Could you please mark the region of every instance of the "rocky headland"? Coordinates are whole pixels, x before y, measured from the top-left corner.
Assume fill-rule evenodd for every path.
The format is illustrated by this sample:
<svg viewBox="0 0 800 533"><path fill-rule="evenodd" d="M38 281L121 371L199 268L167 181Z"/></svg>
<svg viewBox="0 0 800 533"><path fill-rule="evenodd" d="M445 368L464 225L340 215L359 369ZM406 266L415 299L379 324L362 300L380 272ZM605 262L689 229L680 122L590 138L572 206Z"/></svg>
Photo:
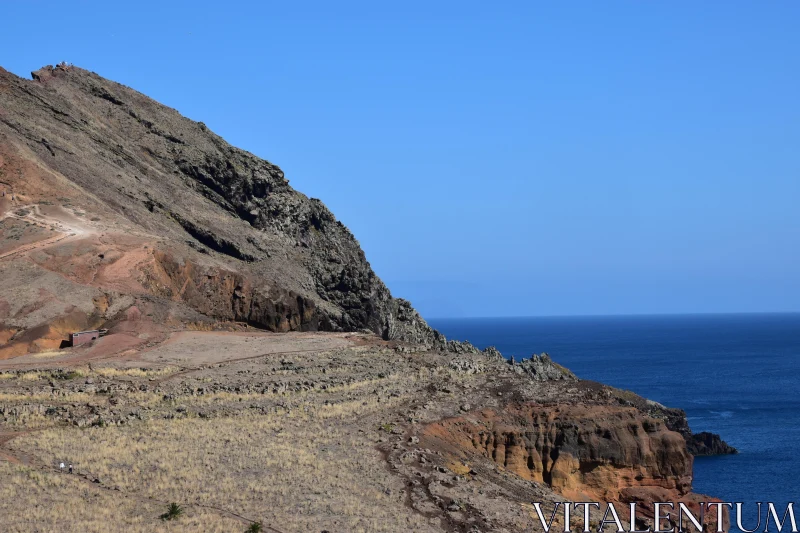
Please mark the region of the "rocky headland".
<svg viewBox="0 0 800 533"><path fill-rule="evenodd" d="M64 64L40 69L28 81L0 69L0 235L0 480L20 497L0 499L0 514L8 519L8 531L26 531L31 519L43 530L57 523L59 531L167 531L158 517L167 503L182 503L188 516L169 530L233 531L259 524L267 531L541 531L530 503L581 500L620 502L682 501L692 508L711 498L691 492L693 455L736 452L714 434L690 432L685 413L601 384L583 380L544 354L509 362L497 351L443 338L406 301L393 297L371 268L355 237L320 201L293 190L279 167L231 146L207 128L133 90L76 67ZM70 331L105 328L109 334L84 347L64 347ZM59 477L56 457L77 463L73 477ZM72 520L63 521L62 509L72 509ZM653 524L645 512L640 525Z"/></svg>

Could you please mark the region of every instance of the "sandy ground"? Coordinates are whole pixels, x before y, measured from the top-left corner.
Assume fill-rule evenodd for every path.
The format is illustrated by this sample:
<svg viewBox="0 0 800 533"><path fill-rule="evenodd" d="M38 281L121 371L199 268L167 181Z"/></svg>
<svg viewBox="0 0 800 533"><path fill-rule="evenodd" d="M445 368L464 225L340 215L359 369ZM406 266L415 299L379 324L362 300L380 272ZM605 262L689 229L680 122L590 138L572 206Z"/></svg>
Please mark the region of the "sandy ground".
<svg viewBox="0 0 800 533"><path fill-rule="evenodd" d="M351 343L344 334L340 335L319 333L240 333L218 332L180 332L172 335L166 343L139 354L139 360L162 363L177 363L194 365L211 364L281 353L320 351L348 347Z"/></svg>
<svg viewBox="0 0 800 533"><path fill-rule="evenodd" d="M280 354L304 353L344 348L363 342L363 335L353 334L310 333L230 332L185 331L168 334L166 342L160 343L165 334L156 328L139 328L134 331L111 334L85 346L31 354L6 360L0 360L0 370L20 370L36 368L67 368L100 362L122 368L155 367L166 365L176 365L186 369L199 368L210 365ZM156 343L155 347L143 348L143 345Z"/></svg>

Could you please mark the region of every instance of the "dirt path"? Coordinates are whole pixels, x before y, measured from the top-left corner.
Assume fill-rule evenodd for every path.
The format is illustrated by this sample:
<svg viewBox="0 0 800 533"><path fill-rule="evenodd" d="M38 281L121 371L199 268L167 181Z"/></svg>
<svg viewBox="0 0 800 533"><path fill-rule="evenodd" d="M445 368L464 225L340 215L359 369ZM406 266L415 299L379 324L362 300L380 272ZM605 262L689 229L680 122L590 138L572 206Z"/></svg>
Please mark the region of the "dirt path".
<svg viewBox="0 0 800 533"><path fill-rule="evenodd" d="M52 238L25 245L0 255L0 259L31 251L49 246L67 238L76 236L73 234L62 234Z"/></svg>
<svg viewBox="0 0 800 533"><path fill-rule="evenodd" d="M83 483L104 491L112 492L145 504L159 503L166 507L173 502L141 495L106 486L90 473L76 472L72 474L65 473L56 466L43 463L29 456L20 454L7 446L10 441L19 436L32 431L22 431L20 432L0 432L0 459L12 464L24 466L46 472L61 475L69 475ZM226 518L238 521L248 526L256 521L229 510L217 506L192 503L182 503L181 507L188 508L205 509L216 513ZM282 531L263 524L264 531L275 533L283 533Z"/></svg>
<svg viewBox="0 0 800 533"><path fill-rule="evenodd" d="M32 429L20 431L0 432L0 458L14 464L26 466L29 466L35 462L33 458L25 454L15 453L6 445L12 440L18 437L38 431L40 431L47 428L40 429Z"/></svg>
<svg viewBox="0 0 800 533"><path fill-rule="evenodd" d="M20 247L0 255L1 259L43 248L69 238L78 238L91 233L85 228L72 225L67 225L64 221L44 215L36 204L17 207L4 213L0 218L1 221L7 218L12 218L37 225L47 230L58 228L59 234L53 237L26 245ZM25 210L29 212L24 215L18 215L15 211Z"/></svg>
<svg viewBox="0 0 800 533"><path fill-rule="evenodd" d="M13 464L22 465L23 463L19 458L14 455L9 453L4 449L6 444L11 440L21 434L20 432L15 432L11 433L0 433L0 460L4 460L8 462Z"/></svg>

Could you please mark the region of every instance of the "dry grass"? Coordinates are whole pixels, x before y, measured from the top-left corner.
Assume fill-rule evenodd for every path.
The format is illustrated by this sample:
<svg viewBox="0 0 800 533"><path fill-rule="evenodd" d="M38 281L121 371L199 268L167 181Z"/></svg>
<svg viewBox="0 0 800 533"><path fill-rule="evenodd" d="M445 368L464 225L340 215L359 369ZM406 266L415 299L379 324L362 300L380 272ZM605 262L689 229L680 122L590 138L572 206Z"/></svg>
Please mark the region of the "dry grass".
<svg viewBox="0 0 800 533"><path fill-rule="evenodd" d="M92 367L92 373L107 378L131 377L138 378L142 378L159 377L169 375L179 371L180 369L174 366L168 366L160 368L133 368L97 367Z"/></svg>
<svg viewBox="0 0 800 533"><path fill-rule="evenodd" d="M68 371L33 370L25 371L6 371L0 372L0 380L17 380L21 382L29 382L54 379L73 379L89 377L101 377L111 379L124 377L137 378L164 377L179 372L180 368L173 366L167 366L159 368L133 368L97 367L90 369L86 367L73 368ZM51 352L49 353L35 354L35 357L56 357L58 353Z"/></svg>
<svg viewBox="0 0 800 533"><path fill-rule="evenodd" d="M31 355L34 359L45 359L58 357L64 355L69 354L69 352L62 350L57 350L55 351L44 351L35 353Z"/></svg>
<svg viewBox="0 0 800 533"><path fill-rule="evenodd" d="M86 403L94 399L94 394L75 392L64 392L63 394L41 393L0 393L0 403L34 403L50 403L54 402L69 403Z"/></svg>
<svg viewBox="0 0 800 533"><path fill-rule="evenodd" d="M241 367L204 368L181 376L178 365L129 367L106 362L62 372L42 370L1 374L0 407L8 407L5 424L9 430L40 429L9 440L3 447L34 466L0 468L0 517L32 506L36 511L16 517L4 531L26 531L24 519L42 531L200 531L245 531L247 524L212 509L223 509L287 533L312 531L361 532L424 532L441 530L439 519L428 518L408 506L404 479L391 471L377 444L389 436L378 427L406 416L404 410L432 378L466 379L441 365L409 371L367 359L375 353L357 348L344 353L325 351L310 355L292 355L292 368L276 368L284 355L241 363ZM176 523L163 524L157 518L172 500L184 506L188 514ZM75 464L76 475L71 476L45 470L62 460ZM55 418L46 414L52 405L70 418ZM36 486L23 496L8 500L13 493L22 493L27 483ZM89 426L97 415L109 425ZM44 380L55 380L57 389L52 393ZM101 481L97 484L80 481L80 476ZM94 384L85 384L83 377L95 378ZM87 428L70 424L87 421ZM232 337L236 348L243 340Z"/></svg>
<svg viewBox="0 0 800 533"><path fill-rule="evenodd" d="M32 531L49 531L63 533L106 533L110 531L124 531L132 533L167 532L191 532L202 531L217 532L244 531L246 525L209 510L188 507L186 514L180 520L167 524L157 518L165 509L164 504L127 497L121 493L105 490L83 481L77 477L0 462L0 512L3 533L28 533Z"/></svg>
<svg viewBox="0 0 800 533"><path fill-rule="evenodd" d="M0 380L18 380L24 382L55 379L62 379L67 378L72 379L88 376L88 369L82 368L75 368L66 372L43 370L17 371L10 371L0 372Z"/></svg>
<svg viewBox="0 0 800 533"><path fill-rule="evenodd" d="M22 381L36 381L42 379L49 379L52 374L48 372L34 371L30 371L18 374L17 378Z"/></svg>
<svg viewBox="0 0 800 533"><path fill-rule="evenodd" d="M373 414L390 405L377 399L367 400L363 398L322 406L303 400L279 412L266 415L244 412L234 416L210 419L151 420L121 427L97 427L78 430L53 429L30 434L12 441L14 447L32 453L45 463L64 456L74 463L77 471L99 478L104 486L121 488L122 492L164 500L221 507L287 531L304 532L325 529L353 532L429 531L427 520L410 510L398 517L399 488L395 486L391 497L384 490L398 481L386 472L382 459L371 438L349 426L359 418Z"/></svg>

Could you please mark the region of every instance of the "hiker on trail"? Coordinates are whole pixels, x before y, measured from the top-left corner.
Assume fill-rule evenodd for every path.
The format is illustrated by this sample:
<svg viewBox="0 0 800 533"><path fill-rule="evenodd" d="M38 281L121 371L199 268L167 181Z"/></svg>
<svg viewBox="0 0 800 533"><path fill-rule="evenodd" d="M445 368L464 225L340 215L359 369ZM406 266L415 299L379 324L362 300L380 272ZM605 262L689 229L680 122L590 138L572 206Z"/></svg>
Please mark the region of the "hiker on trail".
<svg viewBox="0 0 800 533"><path fill-rule="evenodd" d="M62 473L65 467L64 461L63 463L62 461L59 465L60 470Z"/></svg>
<svg viewBox="0 0 800 533"><path fill-rule="evenodd" d="M69 474L73 474L73 466L70 462L69 466L68 471L69 469Z"/></svg>

